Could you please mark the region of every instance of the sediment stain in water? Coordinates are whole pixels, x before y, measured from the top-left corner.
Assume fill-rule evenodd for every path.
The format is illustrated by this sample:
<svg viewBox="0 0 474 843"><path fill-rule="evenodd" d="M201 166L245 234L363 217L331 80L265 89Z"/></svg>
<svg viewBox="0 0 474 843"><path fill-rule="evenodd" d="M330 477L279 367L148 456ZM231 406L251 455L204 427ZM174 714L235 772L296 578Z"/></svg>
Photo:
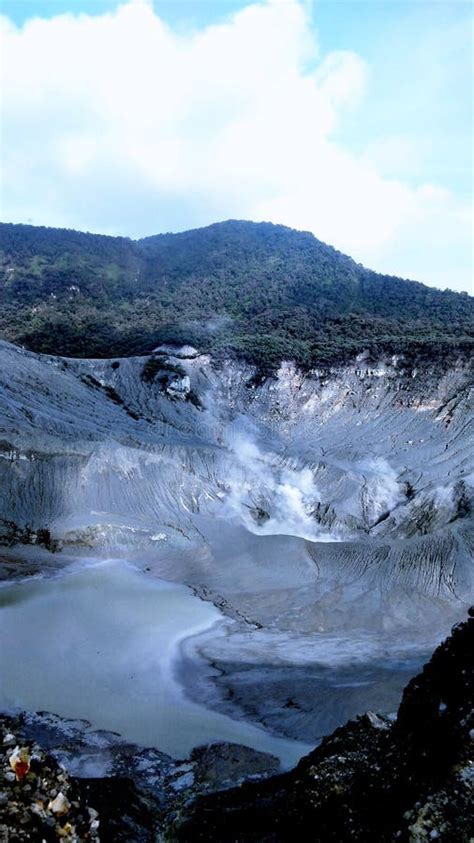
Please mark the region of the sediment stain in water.
<svg viewBox="0 0 474 843"><path fill-rule="evenodd" d="M123 562L112 561L66 572L57 578L19 583L0 588L0 707L5 710L18 708L36 711L47 710L65 717L88 719L95 727L118 732L126 739L143 746L153 746L177 758L187 756L194 746L221 741L234 741L277 755L285 766L293 765L308 749L308 745L275 737L258 727L208 709L189 700L175 677L180 642L214 625L222 616L214 606L195 597L188 588L147 577Z"/></svg>

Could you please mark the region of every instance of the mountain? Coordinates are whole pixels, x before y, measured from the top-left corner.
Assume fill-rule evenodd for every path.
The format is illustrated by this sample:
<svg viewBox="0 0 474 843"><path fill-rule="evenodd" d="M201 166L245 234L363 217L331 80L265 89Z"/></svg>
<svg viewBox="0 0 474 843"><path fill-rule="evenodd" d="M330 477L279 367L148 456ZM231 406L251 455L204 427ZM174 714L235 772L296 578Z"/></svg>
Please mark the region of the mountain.
<svg viewBox="0 0 474 843"><path fill-rule="evenodd" d="M8 224L0 224L0 336L35 351L78 357L105 357L145 354L163 342L190 343L205 353L239 357L267 372L284 359L291 359L303 367L341 362L366 349L374 354L402 352L409 357L447 358L472 350L474 342L474 299L465 294L433 289L420 283L377 274L316 239L312 234L268 223L228 221L192 231L148 237L137 241L60 229Z"/></svg>

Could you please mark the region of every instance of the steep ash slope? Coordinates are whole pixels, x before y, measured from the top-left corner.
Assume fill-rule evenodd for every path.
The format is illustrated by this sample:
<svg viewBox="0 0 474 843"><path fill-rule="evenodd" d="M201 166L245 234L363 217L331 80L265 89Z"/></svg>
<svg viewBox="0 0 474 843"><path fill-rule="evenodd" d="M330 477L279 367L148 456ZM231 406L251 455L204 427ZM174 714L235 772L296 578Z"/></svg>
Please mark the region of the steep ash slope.
<svg viewBox="0 0 474 843"><path fill-rule="evenodd" d="M3 490L2 513L5 541L16 539L14 530L49 530L52 539L67 546L73 541L119 551L122 544L152 549L158 540L151 533L165 532L160 541L178 541L183 531L196 542L207 545L199 531L205 518L225 520L257 536L292 535L306 539L317 566L332 556L357 567L357 546L363 539L367 566L374 564L386 573L398 564L430 594L457 591L452 568L436 565L444 558L460 558L468 540L472 489L472 382L469 368L461 362L442 376L427 369L406 371L395 358L374 366L362 358L350 365L304 376L290 365L282 365L277 377L255 387L252 368L229 363L221 367L191 349L163 349L153 357L97 361L81 361L37 356L4 343L2 347L1 405Z"/></svg>
<svg viewBox="0 0 474 843"><path fill-rule="evenodd" d="M198 645L217 670L209 678L195 671L192 658L182 674L198 701L260 721L286 736L315 741L350 716L370 706L392 711L401 689L424 655L462 613L472 597L472 459L472 383L470 371L462 359L443 375L436 368L410 369L403 360L387 358L375 365L363 356L347 365L305 375L286 363L276 377L257 384L254 368L234 362L218 365L191 349L163 349L152 357L109 360L76 360L38 356L5 343L1 344L1 542L24 560L39 558L26 545L45 546L44 566L76 556L125 557L163 578L186 583L233 619ZM319 708L311 703L318 689Z"/></svg>

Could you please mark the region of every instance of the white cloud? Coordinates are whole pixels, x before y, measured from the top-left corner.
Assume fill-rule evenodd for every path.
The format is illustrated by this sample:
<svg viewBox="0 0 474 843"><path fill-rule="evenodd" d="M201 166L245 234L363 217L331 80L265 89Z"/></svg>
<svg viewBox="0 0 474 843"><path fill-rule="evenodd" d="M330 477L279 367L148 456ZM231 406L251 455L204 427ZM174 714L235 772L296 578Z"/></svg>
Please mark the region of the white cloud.
<svg viewBox="0 0 474 843"><path fill-rule="evenodd" d="M249 5L223 23L192 33L176 33L169 29L145 0L136 0L102 16L64 15L47 20L32 19L19 30L3 18L3 218L133 235L188 228L231 217L272 220L308 230L370 266L441 285L466 289L469 269L469 214L450 193L425 184L416 187L382 176L377 155L357 155L332 139L348 109L355 109L370 82L370 68L354 53L336 52L321 58L305 5L297 0L275 0Z"/></svg>

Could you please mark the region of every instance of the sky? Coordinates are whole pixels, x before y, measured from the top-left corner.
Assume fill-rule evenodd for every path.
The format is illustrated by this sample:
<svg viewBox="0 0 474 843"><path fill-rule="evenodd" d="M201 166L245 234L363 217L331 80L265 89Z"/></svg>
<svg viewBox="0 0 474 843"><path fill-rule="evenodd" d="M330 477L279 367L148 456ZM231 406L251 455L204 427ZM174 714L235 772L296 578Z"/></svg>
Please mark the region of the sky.
<svg viewBox="0 0 474 843"><path fill-rule="evenodd" d="M2 0L0 23L2 54L0 219L136 237L197 227L228 218L266 220L309 231L367 266L383 272L472 293L472 4L460 0L176 0Z"/></svg>

